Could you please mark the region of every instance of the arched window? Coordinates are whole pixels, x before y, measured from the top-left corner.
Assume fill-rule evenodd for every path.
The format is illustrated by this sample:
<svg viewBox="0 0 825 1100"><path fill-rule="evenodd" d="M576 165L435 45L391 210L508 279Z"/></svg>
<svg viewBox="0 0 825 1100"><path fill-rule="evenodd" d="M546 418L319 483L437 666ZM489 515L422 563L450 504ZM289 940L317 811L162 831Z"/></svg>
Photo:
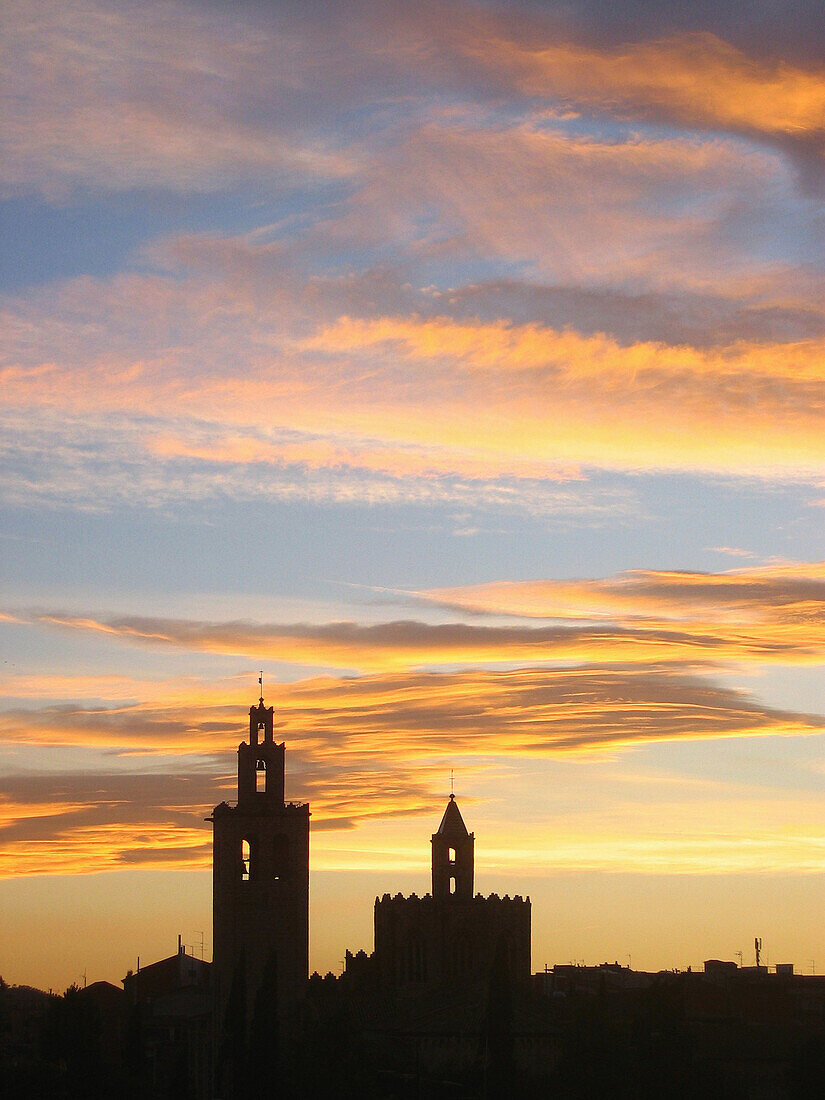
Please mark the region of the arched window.
<svg viewBox="0 0 825 1100"><path fill-rule="evenodd" d="M262 759L258 759L256 765L256 793L264 793L266 789L266 778L267 774L266 769L266 761Z"/></svg>
<svg viewBox="0 0 825 1100"><path fill-rule="evenodd" d="M241 843L241 863L242 867L241 874L241 881L250 881L252 860L251 855L251 845L248 839L244 838Z"/></svg>

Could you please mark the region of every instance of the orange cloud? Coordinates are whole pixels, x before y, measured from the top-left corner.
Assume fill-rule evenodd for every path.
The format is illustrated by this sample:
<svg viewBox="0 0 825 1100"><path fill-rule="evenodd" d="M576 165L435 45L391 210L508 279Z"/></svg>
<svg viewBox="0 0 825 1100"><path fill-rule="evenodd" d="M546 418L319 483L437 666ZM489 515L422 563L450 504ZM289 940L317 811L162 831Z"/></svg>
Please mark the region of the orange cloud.
<svg viewBox="0 0 825 1100"><path fill-rule="evenodd" d="M462 46L477 62L507 76L518 89L531 95L542 95L624 116L665 116L693 126L717 128L775 137L822 136L825 113L825 69L803 68L781 60L772 63L757 61L711 33L699 32L599 49L576 43L549 43L529 46L504 38L469 41Z"/></svg>
<svg viewBox="0 0 825 1100"><path fill-rule="evenodd" d="M642 669L593 665L575 669L525 669L509 672L415 673L378 675L349 680L324 678L274 686L268 693L276 711L276 736L287 740L291 795L312 800L315 829L346 829L370 819L435 812L440 798L433 796L449 766L460 766L465 775L494 761L506 769L517 761L585 757L668 741L817 734L825 728L819 717L767 708L744 694L665 668ZM208 862L208 834L203 819L212 805L234 794L234 761L231 748L243 738L243 703L216 700L220 692L182 702L178 686L170 682L168 700L159 684L146 702L122 703L87 707L69 704L0 711L0 736L7 745L26 746L31 760L55 745L108 749L121 756L151 750L182 759L160 771L157 758L148 757L152 770L6 774L0 782L0 874L76 872L137 865L202 865Z"/></svg>
<svg viewBox="0 0 825 1100"><path fill-rule="evenodd" d="M234 778L211 774L91 773L85 772L12 776L0 783L0 877L23 874L74 874L139 867L188 868L211 865L211 835L206 819L215 803L235 796ZM429 773L425 768L416 776L400 770L395 776L372 771L348 775L319 768L319 774L303 779L302 797L311 797L315 830L352 829L356 822L435 810L435 801L423 785Z"/></svg>
<svg viewBox="0 0 825 1100"><path fill-rule="evenodd" d="M208 372L192 376L170 349L158 364L101 362L93 365L8 367L0 371L4 400L27 453L38 444L26 436L34 410L63 409L55 435L76 429L88 440L90 418L108 413L107 433L117 432L124 455L244 464L273 460L310 470L339 468L423 484L437 474L473 478L563 479L581 467L688 469L781 476L821 473L825 460L819 398L825 381L825 341L756 344L744 342L712 349L649 342L626 345L606 335L586 336L542 326L397 317L369 320L345 317L308 338L283 359L258 361L255 377L219 377ZM177 419L174 432L138 430L130 419L137 407L147 416ZM303 438L269 438L271 409L278 408L276 431L302 432ZM72 452L69 434L65 466L84 462L83 452ZM205 436L203 421L224 426Z"/></svg>
<svg viewBox="0 0 825 1100"><path fill-rule="evenodd" d="M389 344L398 345L412 361L451 360L463 371L530 375L540 371L547 380L557 373L567 381L644 381L646 376L683 378L710 376L718 380L740 376L822 383L825 379L825 342L805 341L784 345L738 343L726 348L699 349L688 345L674 346L653 342L624 345L604 334L590 336L534 325L516 325L504 320L491 323L458 323L445 316L431 319L390 317L371 320L343 317L304 342L306 348L328 352L349 352Z"/></svg>
<svg viewBox="0 0 825 1100"><path fill-rule="evenodd" d="M371 671L442 665L608 661L645 663L680 660L688 663L741 661L758 663L819 663L825 654L821 630L811 614L782 623L732 620L722 615L697 616L677 624L651 612L646 620L593 624L529 626L525 625L489 625L460 622L438 623L404 620L365 625L349 621L319 624L303 623L210 622L131 616L103 619L44 612L30 621L60 628L100 633L142 645L260 658L303 665ZM466 595L468 609L477 610L485 596L493 601L497 590L478 595L475 589ZM463 593L450 591L429 594L438 602L460 601ZM605 613L587 616L582 607L579 618L606 619ZM522 601L529 600L532 589L528 586Z"/></svg>
<svg viewBox="0 0 825 1100"><path fill-rule="evenodd" d="M275 685L270 693L278 719L278 736L285 737L301 760L300 772L340 764L364 768L370 760L383 769L381 757L408 760L441 751L472 755L587 751L653 740L810 732L822 728L819 717L765 709L742 694L692 677L676 666L590 665L573 668L534 668L506 671L470 670L450 673L396 672L345 679L328 677ZM106 746L123 752L151 749L204 756L220 752L237 739L239 704L206 700L203 704L180 702L177 688L172 698L125 704L86 706L67 704L0 712L0 731L7 744Z"/></svg>
<svg viewBox="0 0 825 1100"><path fill-rule="evenodd" d="M625 622L727 624L742 632L761 624L775 631L780 628L811 630L809 637L812 641L825 621L825 562L791 562L715 573L676 571L633 570L611 578L591 580L501 582L416 593L421 597L454 608L540 618L594 620L619 620Z"/></svg>
<svg viewBox="0 0 825 1100"><path fill-rule="evenodd" d="M315 470L346 469L382 474L399 479L436 477L449 475L470 479L520 478L549 479L560 482L581 479L582 475L575 467L564 468L545 461L521 459L516 455L486 455L481 447L474 451L446 446L406 446L402 444L368 447L356 441L350 443L334 438L287 442L273 442L245 435L219 435L206 446L182 437L166 434L148 440L148 449L162 458L190 458L217 464L265 464L286 467L292 466Z"/></svg>
<svg viewBox="0 0 825 1100"><path fill-rule="evenodd" d="M428 363L443 391L432 417L416 425L406 416L407 433L421 443L445 434L466 447L481 436L487 448L596 466L713 469L776 475L820 469L824 456L818 399L825 377L825 345L820 341L757 345L742 342L720 350L646 343L625 346L607 336L586 336L529 325L457 323L449 319L392 318L367 321L343 318L305 343L310 350L351 355L368 351L403 357L411 366ZM387 401L380 410L388 430L398 423L402 412ZM465 378L460 400L453 390L459 377Z"/></svg>

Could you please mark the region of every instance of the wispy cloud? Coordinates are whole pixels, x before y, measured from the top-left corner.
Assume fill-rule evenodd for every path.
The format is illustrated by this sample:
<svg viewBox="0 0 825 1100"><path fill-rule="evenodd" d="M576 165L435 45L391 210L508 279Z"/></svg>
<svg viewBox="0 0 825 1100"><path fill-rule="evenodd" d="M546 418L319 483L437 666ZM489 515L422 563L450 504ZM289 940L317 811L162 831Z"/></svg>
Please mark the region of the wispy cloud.
<svg viewBox="0 0 825 1100"><path fill-rule="evenodd" d="M598 135L561 128L554 120L521 118L509 123L473 111L432 120L384 151L381 161L367 167L334 228L346 240L375 246L389 238L400 253L433 258L445 250L459 269L473 269L480 259L513 266L530 278L593 286L611 285L633 290L714 290L740 299L775 281L777 270L789 265L788 246L776 232L797 204L790 171L779 156L724 140L701 140L687 136ZM741 233L742 208L747 205L754 214L753 233L746 240ZM766 223L756 211L770 212L776 223Z"/></svg>
<svg viewBox="0 0 825 1100"><path fill-rule="evenodd" d="M265 20L243 17L227 20L219 10L172 2L151 3L146 7L78 2L40 4L35 12L23 1L6 5L3 41L9 93L0 178L6 189L36 188L52 199L90 185L113 190L156 186L190 192L212 191L263 176L276 185L280 182L345 176L350 169L345 157L323 140L320 130L311 135L289 121L289 102L299 96L313 62L294 34L280 33ZM300 54L305 73L299 76L296 55Z"/></svg>
<svg viewBox="0 0 825 1100"><path fill-rule="evenodd" d="M825 111L825 71L820 67L805 67L784 61L758 60L710 32L695 32L657 39L617 43L600 48L583 43L546 41L523 44L505 39L470 42L463 44L477 62L505 75L522 91L621 117L668 119L691 128L725 130L778 141L798 142L801 151L807 142L812 153L822 154L822 122Z"/></svg>
<svg viewBox="0 0 825 1100"><path fill-rule="evenodd" d="M480 507L547 516L565 514L587 522L637 512L634 495L629 487L594 485L574 466L497 455L467 448L366 439L335 429L325 435L249 424L236 431L214 422L148 419L130 420L127 415L61 417L45 412L34 425L25 415L12 414L0 419L5 432L0 457L5 472L0 497L7 506L74 508L81 511L107 511L127 503L161 507L231 496L235 500L299 501L320 504L449 505L463 509Z"/></svg>
<svg viewBox="0 0 825 1100"><path fill-rule="evenodd" d="M498 501L544 502L548 510L581 510L623 503L603 499L581 478L592 469L698 470L775 478L819 476L825 464L821 418L823 340L747 342L712 348L648 341L625 344L605 334L584 335L543 325L398 316L376 318L342 317L300 340L285 340L243 307L224 332L206 329L188 350L160 342L147 358L130 336L123 302L113 302L113 317L96 319L114 346L107 353L81 343L82 320L47 319L36 357L9 323L8 365L0 369L6 413L5 492L15 499L80 495L87 480L101 505L135 491L150 500L206 495L230 488L244 495L315 499ZM218 367L234 332L249 359L237 368L235 352ZM162 283L154 305L166 300ZM24 326L36 328L36 314Z"/></svg>
<svg viewBox="0 0 825 1100"><path fill-rule="evenodd" d="M481 9L462 2L432 3L405 11L374 3L351 4L345 21L309 6L245 6L228 21L222 9L164 0L140 6L87 3L7 4L4 31L10 96L6 118L2 178L7 188L36 187L49 197L90 185L110 189L159 186L184 191L208 191L263 177L272 186L315 178L334 179L349 175L364 157L365 137L417 123L436 105L493 105L503 92L524 107L541 98L558 114L587 111L638 124L662 119L690 130L730 132L787 144L809 158L821 156L822 69L788 59L769 62L709 31L638 37L648 18L595 43L585 24L563 26L560 11L543 18L507 7ZM361 115L361 140L343 140L334 123L347 107Z"/></svg>
<svg viewBox="0 0 825 1100"><path fill-rule="evenodd" d="M808 597L776 607L765 592L763 603L748 599L745 585L738 601L721 590L716 604L707 599L705 614L698 613L688 584L680 594L677 583L623 591L620 583L601 600L598 586L530 583L424 593L424 598L473 611L483 610L581 622L546 625L486 625L464 622L438 623L404 620L365 625L350 620L321 624L303 623L215 622L129 616L102 618L52 611L31 615L29 622L75 631L98 633L132 643L159 648L172 647L190 651L256 657L307 666L365 671L445 665L509 664L599 660L651 662L668 661L765 664L822 662L825 652L821 634L822 596L815 582ZM701 602L701 586L695 585L697 607Z"/></svg>
<svg viewBox="0 0 825 1100"><path fill-rule="evenodd" d="M825 562L785 562L758 567L744 568L717 573L681 571L633 570L611 578L567 581L546 580L493 583L417 593L420 597L456 608L554 619L617 620L625 622L685 623L698 622L728 624L741 631L761 625L775 632L780 628L817 628L825 618Z"/></svg>
<svg viewBox="0 0 825 1100"><path fill-rule="evenodd" d="M798 736L822 732L822 718L768 708L745 695L667 667L647 668L590 665L575 669L535 669L500 672L475 670L449 674L399 673L348 679L325 678L278 686L271 693L277 716L277 736L288 742L291 795L313 800L313 819L321 829L349 828L370 818L434 812L439 800L433 795L448 761L469 770L496 759L503 768L522 760L610 753L666 741L764 736ZM0 835L3 845L2 873L87 871L138 863L201 865L209 860L203 818L214 803L234 795L233 763L225 748L240 736L239 705L210 695L201 703L180 701L176 684L171 699L165 700L161 689L151 701L94 707L46 706L0 712L0 731L5 741L39 745L105 746L118 754L154 749L179 762L160 774L157 756L144 772L74 772L7 775L0 787Z"/></svg>

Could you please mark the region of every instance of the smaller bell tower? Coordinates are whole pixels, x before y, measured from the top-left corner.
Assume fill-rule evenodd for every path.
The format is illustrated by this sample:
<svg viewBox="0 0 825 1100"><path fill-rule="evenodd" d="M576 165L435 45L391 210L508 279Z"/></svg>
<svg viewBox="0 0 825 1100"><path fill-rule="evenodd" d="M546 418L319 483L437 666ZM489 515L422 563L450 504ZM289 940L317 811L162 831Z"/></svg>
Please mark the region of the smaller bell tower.
<svg viewBox="0 0 825 1100"><path fill-rule="evenodd" d="M432 897L437 900L452 898L460 901L471 900L473 896L474 872L474 834L467 831L453 793L451 794L437 833L432 835Z"/></svg>

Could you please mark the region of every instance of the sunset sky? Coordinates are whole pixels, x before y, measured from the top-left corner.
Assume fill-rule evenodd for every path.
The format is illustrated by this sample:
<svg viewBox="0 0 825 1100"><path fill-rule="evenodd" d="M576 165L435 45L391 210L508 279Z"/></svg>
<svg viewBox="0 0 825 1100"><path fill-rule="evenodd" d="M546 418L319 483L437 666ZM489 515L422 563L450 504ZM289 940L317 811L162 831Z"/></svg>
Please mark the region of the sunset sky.
<svg viewBox="0 0 825 1100"><path fill-rule="evenodd" d="M2 32L4 102L0 127L0 464L0 973L8 981L61 989L82 975L119 982L128 967L173 953L178 937L211 951L210 807L234 793L236 752L260 673L287 753L287 796L312 802L311 967L339 972L345 949L371 948L374 895L429 889L429 845L451 786L476 837L477 889L533 897L533 965L615 959L644 970L752 956L757 934L769 961L825 973L825 209L825 23L815 0L726 4L604 0L387 3L6 0Z"/></svg>

